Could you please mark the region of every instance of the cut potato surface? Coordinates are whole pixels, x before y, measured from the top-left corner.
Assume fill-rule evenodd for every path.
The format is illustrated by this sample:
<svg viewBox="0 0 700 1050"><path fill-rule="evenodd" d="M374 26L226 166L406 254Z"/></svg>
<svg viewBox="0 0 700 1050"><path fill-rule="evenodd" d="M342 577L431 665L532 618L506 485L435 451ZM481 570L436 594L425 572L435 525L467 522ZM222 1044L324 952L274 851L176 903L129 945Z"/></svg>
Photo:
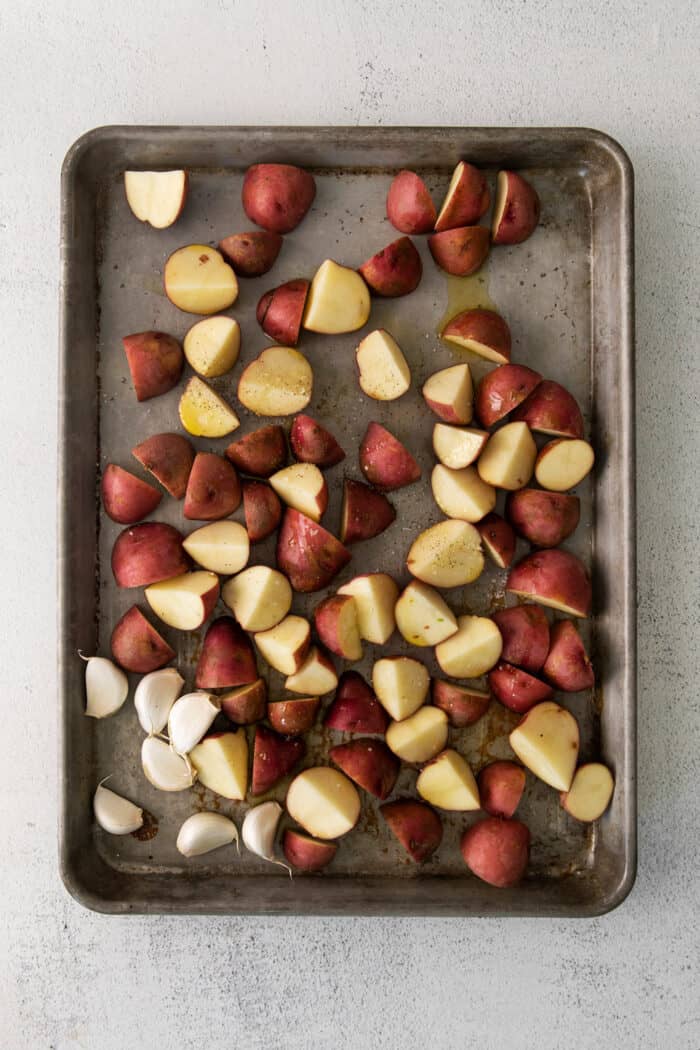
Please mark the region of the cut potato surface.
<svg viewBox="0 0 700 1050"><path fill-rule="evenodd" d="M381 401L391 401L399 398L409 389L411 382L411 373L407 362L398 344L387 331L380 329L371 333L362 340L356 351L360 387L368 397Z"/></svg>
<svg viewBox="0 0 700 1050"><path fill-rule="evenodd" d="M307 360L298 350L287 347L270 347L262 352L242 373L238 385L238 398L245 407L259 416L286 416L302 411L311 401L313 386L313 372Z"/></svg>
<svg viewBox="0 0 700 1050"><path fill-rule="evenodd" d="M247 564L250 546L247 531L241 524L231 521L217 521L196 530L188 535L183 542L183 547L192 558L205 569L223 575L230 575L240 572Z"/></svg>
<svg viewBox="0 0 700 1050"><path fill-rule="evenodd" d="M140 220L157 229L167 228L177 220L184 206L188 188L188 175L183 169L163 172L145 171L124 171L124 182L127 201L134 215Z"/></svg>
<svg viewBox="0 0 700 1050"><path fill-rule="evenodd" d="M395 605L395 615L398 628L405 640L414 645L423 647L435 645L444 640L457 631L457 621L442 597L435 589L419 581L413 581L405 589Z"/></svg>
<svg viewBox="0 0 700 1050"><path fill-rule="evenodd" d="M511 733L509 739L512 749L525 766L548 785L562 792L568 792L573 780L579 749L579 727L573 715L553 701L545 701L532 708Z"/></svg>
<svg viewBox="0 0 700 1050"><path fill-rule="evenodd" d="M408 717L418 710L426 699L430 683L430 678L427 670L421 662L408 657L381 658L373 665L372 682L376 697L396 722Z"/></svg>
<svg viewBox="0 0 700 1050"><path fill-rule="evenodd" d="M238 286L235 273L219 252L207 245L191 244L177 250L167 259L164 274L164 282L166 294L173 304L184 311L197 314L214 314L229 308L237 298Z"/></svg>
<svg viewBox="0 0 700 1050"><path fill-rule="evenodd" d="M463 428L442 423L434 425L433 434L433 449L437 457L444 466L453 469L462 469L468 467L476 461L481 453L488 439L489 435L487 431L470 428Z"/></svg>
<svg viewBox="0 0 700 1050"><path fill-rule="evenodd" d="M254 637L255 644L269 665L280 673L288 676L296 673L302 664L308 652L311 634L309 622L297 615L288 615L276 625L268 630L256 633Z"/></svg>
<svg viewBox="0 0 700 1050"><path fill-rule="evenodd" d="M232 611L238 623L246 630L255 632L268 630L280 622L289 612L292 602L292 590L288 580L282 573L267 566L259 565L250 567L227 581L222 590L222 597L225 603Z"/></svg>
<svg viewBox="0 0 700 1050"><path fill-rule="evenodd" d="M329 767L312 767L297 775L289 786L286 799L286 807L289 815L311 835L320 839L332 839L344 835L354 827L360 815L361 805L359 793L347 776Z"/></svg>
<svg viewBox="0 0 700 1050"><path fill-rule="evenodd" d="M415 577L435 587L447 588L465 585L478 578L483 570L484 562L479 533L472 524L459 520L448 520L434 525L419 535L410 548L406 566Z"/></svg>
<svg viewBox="0 0 700 1050"><path fill-rule="evenodd" d="M328 489L325 479L317 465L301 462L279 470L269 478L270 485L285 503L299 511L316 522L320 522L322 516L326 509L328 501Z"/></svg>
<svg viewBox="0 0 700 1050"><path fill-rule="evenodd" d="M609 806L614 789L614 781L610 770L601 763L589 763L579 767L576 771L568 792L562 792L560 800L564 809L577 820L584 822L591 822L600 818Z"/></svg>
<svg viewBox="0 0 700 1050"><path fill-rule="evenodd" d="M525 487L532 476L537 454L537 448L526 422L513 422L505 425L492 434L479 458L477 466L480 477L490 485L512 491Z"/></svg>
<svg viewBox="0 0 700 1050"><path fill-rule="evenodd" d="M370 293L364 280L356 271L340 265L332 260L328 259L321 264L312 281L307 298L303 321L303 327L308 330L320 333L335 334L354 331L362 327L368 320L371 308Z"/></svg>
<svg viewBox="0 0 700 1050"><path fill-rule="evenodd" d="M296 673L288 677L285 682L285 687L288 691L310 696L321 696L334 690L339 682L332 662L328 656L315 647L312 647L304 662Z"/></svg>
<svg viewBox="0 0 700 1050"><path fill-rule="evenodd" d="M390 724L386 733L386 744L403 761L411 763L423 763L434 757L444 748L448 735L448 718L445 712L438 708L430 706L425 706L401 721L395 721Z"/></svg>
<svg viewBox="0 0 700 1050"><path fill-rule="evenodd" d="M189 754L189 758L201 784L225 798L239 801L245 799L248 785L248 747L245 728L236 731L213 734L201 741Z"/></svg>
<svg viewBox="0 0 700 1050"><path fill-rule="evenodd" d="M473 411L473 386L471 374L468 364L464 363L443 369L430 376L423 386L422 393L427 404L435 414L446 422L456 424L465 424L471 422Z"/></svg>
<svg viewBox="0 0 700 1050"><path fill-rule="evenodd" d="M360 638L375 644L383 644L387 642L396 627L395 607L399 594L399 589L392 577L384 573L374 573L356 577L339 588L338 593L351 595L355 598Z"/></svg>
<svg viewBox="0 0 700 1050"><path fill-rule="evenodd" d="M239 419L231 407L210 387L201 379L194 377L189 380L181 397L179 405L179 415L183 426L191 435L214 438L223 437L235 430L239 425Z"/></svg>
<svg viewBox="0 0 700 1050"><path fill-rule="evenodd" d="M496 490L482 479L473 465L457 470L449 468L438 463L434 468L431 477L431 484L433 495L438 506L447 517L477 523L494 509L496 502Z"/></svg>
<svg viewBox="0 0 700 1050"><path fill-rule="evenodd" d="M183 346L186 359L194 371L205 377L218 377L229 371L235 365L240 349L240 328L238 322L226 316L212 316L195 323L185 336Z"/></svg>
<svg viewBox="0 0 700 1050"><path fill-rule="evenodd" d="M165 580L146 587L145 597L153 611L168 625L183 630L195 630L203 624L213 610L219 595L219 579L213 572L196 571Z"/></svg>
<svg viewBox="0 0 700 1050"><path fill-rule="evenodd" d="M419 774L416 784L417 793L428 802L435 806L446 810L463 812L474 811L480 809L480 799L478 786L470 766L463 756L453 749L446 749L435 757Z"/></svg>
<svg viewBox="0 0 700 1050"><path fill-rule="evenodd" d="M563 492L576 486L587 476L594 464L594 451L589 443L581 439L560 439L548 443L538 454L535 467L535 478L543 488L556 492Z"/></svg>
<svg viewBox="0 0 700 1050"><path fill-rule="evenodd" d="M436 647L435 653L437 661L444 672L452 678L477 678L487 673L499 660L502 649L502 637L496 624L489 617L463 616L458 618L458 631Z"/></svg>

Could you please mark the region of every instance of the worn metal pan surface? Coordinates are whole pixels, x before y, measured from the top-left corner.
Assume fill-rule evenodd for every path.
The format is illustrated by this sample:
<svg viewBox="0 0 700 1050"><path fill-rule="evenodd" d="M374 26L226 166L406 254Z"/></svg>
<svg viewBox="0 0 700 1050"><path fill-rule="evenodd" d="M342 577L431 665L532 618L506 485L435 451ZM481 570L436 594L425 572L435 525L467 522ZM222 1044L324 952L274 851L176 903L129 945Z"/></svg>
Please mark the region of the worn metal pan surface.
<svg viewBox="0 0 700 1050"><path fill-rule="evenodd" d="M74 145L65 160L62 188L60 563L61 872L69 891L86 906L108 912L268 913L588 916L609 910L627 896L635 873L635 520L634 516L632 170L621 147L601 133L581 129L112 127L91 131ZM254 318L257 299L270 286L312 271L327 256L355 267L396 236L385 218L385 197L392 174L403 166L421 171L438 200L461 156L494 173L502 166L523 170L542 196L543 221L533 237L521 246L495 249L480 274L467 280L448 279L433 265L423 239L419 239L425 275L417 291L403 300L374 300L371 326L388 328L401 344L413 370L413 388L401 401L380 406L360 394L353 355L358 336L304 336L301 346L315 369L315 393L309 411L337 434L349 455L330 477L359 476L355 453L367 421L376 417L409 443L424 469L422 482L393 495L399 519L385 534L356 548L345 576L382 568L406 583L405 556L412 536L440 517L429 490L431 427L419 390L427 375L457 358L435 335L441 319L467 305L496 304L514 332L514 358L567 385L579 399L598 455L595 477L581 486L583 521L569 544L594 570L594 614L586 629L599 677L598 691L565 698L582 724L582 757L600 755L614 770L618 785L611 809L594 827L577 824L561 810L556 794L532 780L521 808L534 840L529 877L516 889L496 891L470 877L458 853L459 834L472 817L446 815L444 842L430 864L418 868L404 856L365 795L360 825L344 842L327 874L289 879L283 870L229 850L185 862L174 847L180 822L198 808L220 808L240 821L245 805L225 802L202 788L169 796L146 783L139 765L141 734L131 702L114 718L95 723L83 716L83 668L75 650L108 653L111 626L135 598L116 588L108 565L118 527L100 512L99 474L109 460L139 471L129 449L151 433L178 428L177 391L138 406L132 392L120 339L127 333L157 327L181 337L195 319L178 311L162 294L162 270L169 252L186 242L210 242L250 226L239 202L242 174L251 162L282 159L314 169L319 190L312 211L286 242L271 274L245 281L233 310L243 329L241 359L233 374L214 382L231 399L240 369L267 344ZM161 232L140 224L127 209L121 175L126 168L176 168L192 171L190 199L178 224ZM138 801L158 819L157 835L146 841L105 836L92 822L91 797L98 779L110 774L115 789ZM516 718L494 703L483 721L450 737L475 765L508 754L507 733ZM505 603L504 574L490 565L477 584L450 593L455 611L486 612ZM173 634L180 667L191 678L200 638ZM307 765L325 754L329 736L320 729L310 737ZM169 499L157 517L183 527L182 506ZM326 520L337 528L338 484ZM410 789L416 773L404 769L397 790ZM257 424L241 409L241 435ZM319 595L295 602L301 613L313 607ZM367 673L376 654L369 645L360 671ZM263 561L274 557L271 543L255 551ZM226 442L198 441L199 448L222 448ZM282 680L272 674L271 693L279 692ZM473 360L475 379L485 369ZM395 638L388 651L403 652Z"/></svg>

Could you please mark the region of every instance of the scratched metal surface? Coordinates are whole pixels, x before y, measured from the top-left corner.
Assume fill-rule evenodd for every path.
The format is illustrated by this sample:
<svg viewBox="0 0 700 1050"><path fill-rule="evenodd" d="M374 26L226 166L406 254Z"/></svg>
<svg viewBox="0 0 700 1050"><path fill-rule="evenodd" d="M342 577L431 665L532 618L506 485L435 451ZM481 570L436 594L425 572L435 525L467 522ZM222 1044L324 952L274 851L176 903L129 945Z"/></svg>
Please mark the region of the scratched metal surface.
<svg viewBox="0 0 700 1050"><path fill-rule="evenodd" d="M249 804L226 801L200 786L179 794L160 793L147 782L140 768L141 731L130 699L116 718L90 723L80 716L82 698L74 672L65 725L68 747L80 749L79 782L66 787L66 797L83 797L84 808L74 828L63 828L71 879L95 907L159 910L401 911L583 913L603 907L629 858L628 797L634 788L622 758L630 726L606 725L609 706L629 703L613 687L615 661L633 651L619 626L609 633L613 581L594 595L595 615L583 628L598 662L599 692L558 697L576 715L582 728L581 758L603 756L618 768L619 789L612 810L597 830L567 817L553 792L530 776L519 814L531 828L533 847L528 879L522 888L500 896L469 877L458 850L459 835L476 816L442 813L445 839L430 863L420 869L409 860L377 815L377 802L363 792L361 822L343 841L327 875L294 879L243 851L226 850L188 861L175 850L176 831L187 816L200 809L219 809L240 822ZM578 531L565 546L601 568L596 508L611 470L621 477L620 419L613 415L611 358L624 349L601 338L601 317L609 334L616 329L614 296L597 297L598 198L616 197L605 155L586 162L575 149L538 150L495 131L483 160L493 185L498 164L517 162L542 196L543 222L529 242L510 248L495 248L478 276L450 280L433 264L424 238L415 238L424 262L423 280L414 294L394 301L374 299L367 329L340 337L304 333L299 346L314 368L314 394L307 411L335 433L348 457L327 473L331 497L324 525L337 533L342 477L360 478L356 452L368 421L379 420L407 444L424 469L420 483L391 494L398 520L381 537L352 547L353 560L326 592L295 597L292 611L309 616L322 597L359 572L387 570L403 585L409 581L404 559L413 537L442 517L430 494L432 418L419 393L431 371L467 359L476 382L491 366L438 340L440 321L467 305L493 305L508 319L514 335L513 358L565 384L578 398L590 434L594 386L596 420L592 435L601 463L596 476L579 487L583 513ZM174 228L157 232L134 219L125 200L120 172L133 161L133 139L107 145L92 179L94 285L82 278L83 296L96 296L93 346L81 349L86 371L92 360L94 390L85 382L81 414L71 406L73 457L81 456L96 561L65 582L90 605L99 652L107 654L113 623L143 594L116 588L109 567L111 548L121 528L95 509L95 445L99 470L113 461L145 477L129 450L152 433L180 429L176 405L187 377L169 394L140 405L134 397L120 337L154 327L181 338L197 318L177 310L162 293L162 267L171 250L190 242L213 243L230 233L251 228L240 203L241 177L248 161L272 154L267 134L250 136L233 157L220 150L209 162L184 131L143 144L137 162L194 166L186 209ZM255 321L255 305L265 289L297 276L310 276L326 256L354 267L397 235L385 217L384 202L392 171L403 164L420 166L438 201L446 189L456 145L400 132L388 146L375 137L361 150L361 135L307 150L300 132L291 158L316 168L317 197L303 224L286 238L274 270L259 279L241 280L238 300L228 312L242 324L242 350L234 370L212 384L236 409L242 422L236 438L261 424L235 400L240 372L269 342ZM412 368L411 391L395 403L376 403L361 394L353 352L363 333L384 326L397 338ZM111 774L113 788L134 799L157 818L157 834L147 840L107 836L92 825L88 800L97 780ZM518 718L493 701L487 715L472 728L450 731L450 744L465 754L475 770L494 758L510 757L507 734ZM478 582L445 594L454 612L486 613L513 601L504 594L505 573L489 563ZM203 633L165 630L189 687ZM366 645L363 662L351 665L370 678L372 662L381 654L413 653L439 674L430 650L415 650L395 635L385 647ZM329 745L342 737L319 727L307 735L306 766L325 762ZM153 516L188 532L197 526L182 517L182 505L166 496ZM274 563L274 538L252 548L251 562ZM283 696L283 679L260 661L272 699ZM394 795L411 794L417 772L404 765ZM70 666L72 643L91 649L94 638L78 636L73 622L63 657ZM197 448L223 452L230 439L193 439ZM284 801L288 779L264 797ZM463 154L474 157L466 130ZM633 539L616 528L620 546ZM77 514L74 494L67 512ZM529 548L519 542L518 558Z"/></svg>

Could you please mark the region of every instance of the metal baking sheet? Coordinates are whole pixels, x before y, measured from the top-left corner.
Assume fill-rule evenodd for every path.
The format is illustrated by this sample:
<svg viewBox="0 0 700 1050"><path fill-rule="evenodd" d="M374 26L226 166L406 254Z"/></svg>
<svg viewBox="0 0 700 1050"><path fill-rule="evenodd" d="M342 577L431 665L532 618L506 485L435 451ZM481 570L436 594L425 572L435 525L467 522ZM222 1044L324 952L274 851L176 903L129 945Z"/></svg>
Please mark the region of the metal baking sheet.
<svg viewBox="0 0 700 1050"><path fill-rule="evenodd" d="M497 915L586 916L608 911L624 899L634 881L636 838L635 745L635 521L634 517L632 171L623 149L602 133L579 129L110 127L89 132L72 147L64 163L62 193L60 557L61 867L66 887L83 905L106 912ZM478 276L449 279L432 264L424 238L417 238L425 273L417 292L398 300L374 300L369 327L386 327L397 339L412 366L413 388L398 402L379 405L358 390L353 352L360 336L303 335L300 346L315 370L314 397L308 411L335 432L349 455L328 474L332 496L324 524L337 531L342 475L360 478L355 449L370 418L384 423L410 446L424 468L421 483L391 495L399 515L393 527L373 541L353 547L353 561L331 587L360 572L384 569L406 584L405 555L414 535L441 517L429 490L432 419L419 396L422 382L435 369L467 358L477 380L488 366L439 342L439 321L469 305L493 305L507 317L514 335L513 357L564 383L579 400L598 456L595 476L581 486L582 524L567 545L592 566L595 614L585 628L598 675L597 690L563 698L582 724L581 758L601 756L614 770L618 784L610 811L592 827L573 822L560 808L556 794L531 777L519 814L531 827L533 846L528 876L518 888L496 891L469 875L458 852L459 835L475 816L444 813L445 839L431 862L415 866L393 839L366 792L359 825L342 843L332 866L323 875L287 877L286 872L233 849L186 861L174 848L180 822L200 808L221 810L240 822L247 804L229 802L200 787L170 796L147 784L138 760L142 736L131 701L114 717L98 723L84 717L83 667L75 651L109 653L110 627L141 594L116 588L110 570L110 549L120 528L99 511L99 473L110 460L140 473L129 449L148 435L177 427L180 389L139 406L132 391L120 337L154 327L182 337L195 318L176 309L162 293L162 267L170 251L189 242L209 242L250 227L239 197L243 171L255 161L283 160L313 169L319 189L312 211L285 243L273 271L259 279L240 281L240 295L230 312L242 325L242 353L233 373L213 382L233 402L240 369L270 343L254 321L257 299L268 287L312 272L326 256L355 267L397 235L385 217L385 197L392 175L403 166L420 171L439 201L456 161L464 156L494 175L500 166L521 169L541 194L543 219L535 235L521 246L495 248ZM191 170L190 197L177 225L160 232L138 223L126 205L121 174L127 168L176 168ZM93 824L90 799L99 779L112 773L114 788L143 805L157 820L153 838L109 837ZM517 719L495 702L480 723L449 736L475 767L510 754L506 735ZM505 573L489 564L478 583L448 592L454 611L485 613L512 601L504 595ZM190 683L201 637L164 630ZM307 766L323 760L332 735L320 727L308 735ZM155 516L186 530L181 504L166 498ZM308 613L323 595L295 596L294 611ZM367 676L380 648L367 645L359 670ZM404 767L395 794L412 789L416 772ZM240 407L240 437L261 422ZM273 560L273 540L254 548L254 560ZM199 440L196 447L222 450L228 441ZM395 634L384 653L408 651ZM270 673L270 695L280 695L282 679ZM267 796L284 801L286 781ZM418 654L436 671L430 649Z"/></svg>

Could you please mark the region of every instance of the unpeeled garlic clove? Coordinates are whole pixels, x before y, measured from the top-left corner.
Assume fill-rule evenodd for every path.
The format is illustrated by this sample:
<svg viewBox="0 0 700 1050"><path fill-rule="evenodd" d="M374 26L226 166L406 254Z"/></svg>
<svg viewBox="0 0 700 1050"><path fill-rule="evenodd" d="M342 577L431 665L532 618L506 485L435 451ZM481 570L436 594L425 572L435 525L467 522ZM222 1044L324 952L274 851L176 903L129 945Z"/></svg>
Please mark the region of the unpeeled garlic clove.
<svg viewBox="0 0 700 1050"><path fill-rule="evenodd" d="M179 755L186 755L199 743L220 711L221 705L217 698L205 692L194 692L185 695L176 700L171 709L168 719L168 734L171 748Z"/></svg>
<svg viewBox="0 0 700 1050"><path fill-rule="evenodd" d="M222 814L207 812L200 812L194 814L185 820L180 829L176 843L178 851L186 857L192 857L204 854L234 842L238 843L238 832L236 826L232 820Z"/></svg>
<svg viewBox="0 0 700 1050"><path fill-rule="evenodd" d="M160 733L166 727L171 709L179 694L184 683L184 679L175 668L165 668L146 674L139 682L135 690L134 701L139 721L144 731L151 735Z"/></svg>
<svg viewBox="0 0 700 1050"><path fill-rule="evenodd" d="M245 847L263 859L283 867L288 871L291 879L292 874L291 869L287 864L275 857L274 852L275 837L278 824L283 811L281 806L276 801L269 801L254 807L247 812L243 822L241 833Z"/></svg>
<svg viewBox="0 0 700 1050"><path fill-rule="evenodd" d="M192 786L196 775L188 761L173 751L167 742L157 737L150 736L143 741L141 753L143 771L146 777L152 785L160 790L173 792L184 790Z"/></svg>
<svg viewBox="0 0 700 1050"><path fill-rule="evenodd" d="M126 674L109 659L95 656L86 657L79 650L78 655L86 662L85 680L87 699L85 713L88 717L101 718L110 716L121 708L128 694L128 680Z"/></svg>
<svg viewBox="0 0 700 1050"><path fill-rule="evenodd" d="M131 833L141 828L144 822L143 815L143 810L127 799L106 788L100 783L96 789L93 801L93 808L95 817L98 823L106 832L116 835L123 835Z"/></svg>

